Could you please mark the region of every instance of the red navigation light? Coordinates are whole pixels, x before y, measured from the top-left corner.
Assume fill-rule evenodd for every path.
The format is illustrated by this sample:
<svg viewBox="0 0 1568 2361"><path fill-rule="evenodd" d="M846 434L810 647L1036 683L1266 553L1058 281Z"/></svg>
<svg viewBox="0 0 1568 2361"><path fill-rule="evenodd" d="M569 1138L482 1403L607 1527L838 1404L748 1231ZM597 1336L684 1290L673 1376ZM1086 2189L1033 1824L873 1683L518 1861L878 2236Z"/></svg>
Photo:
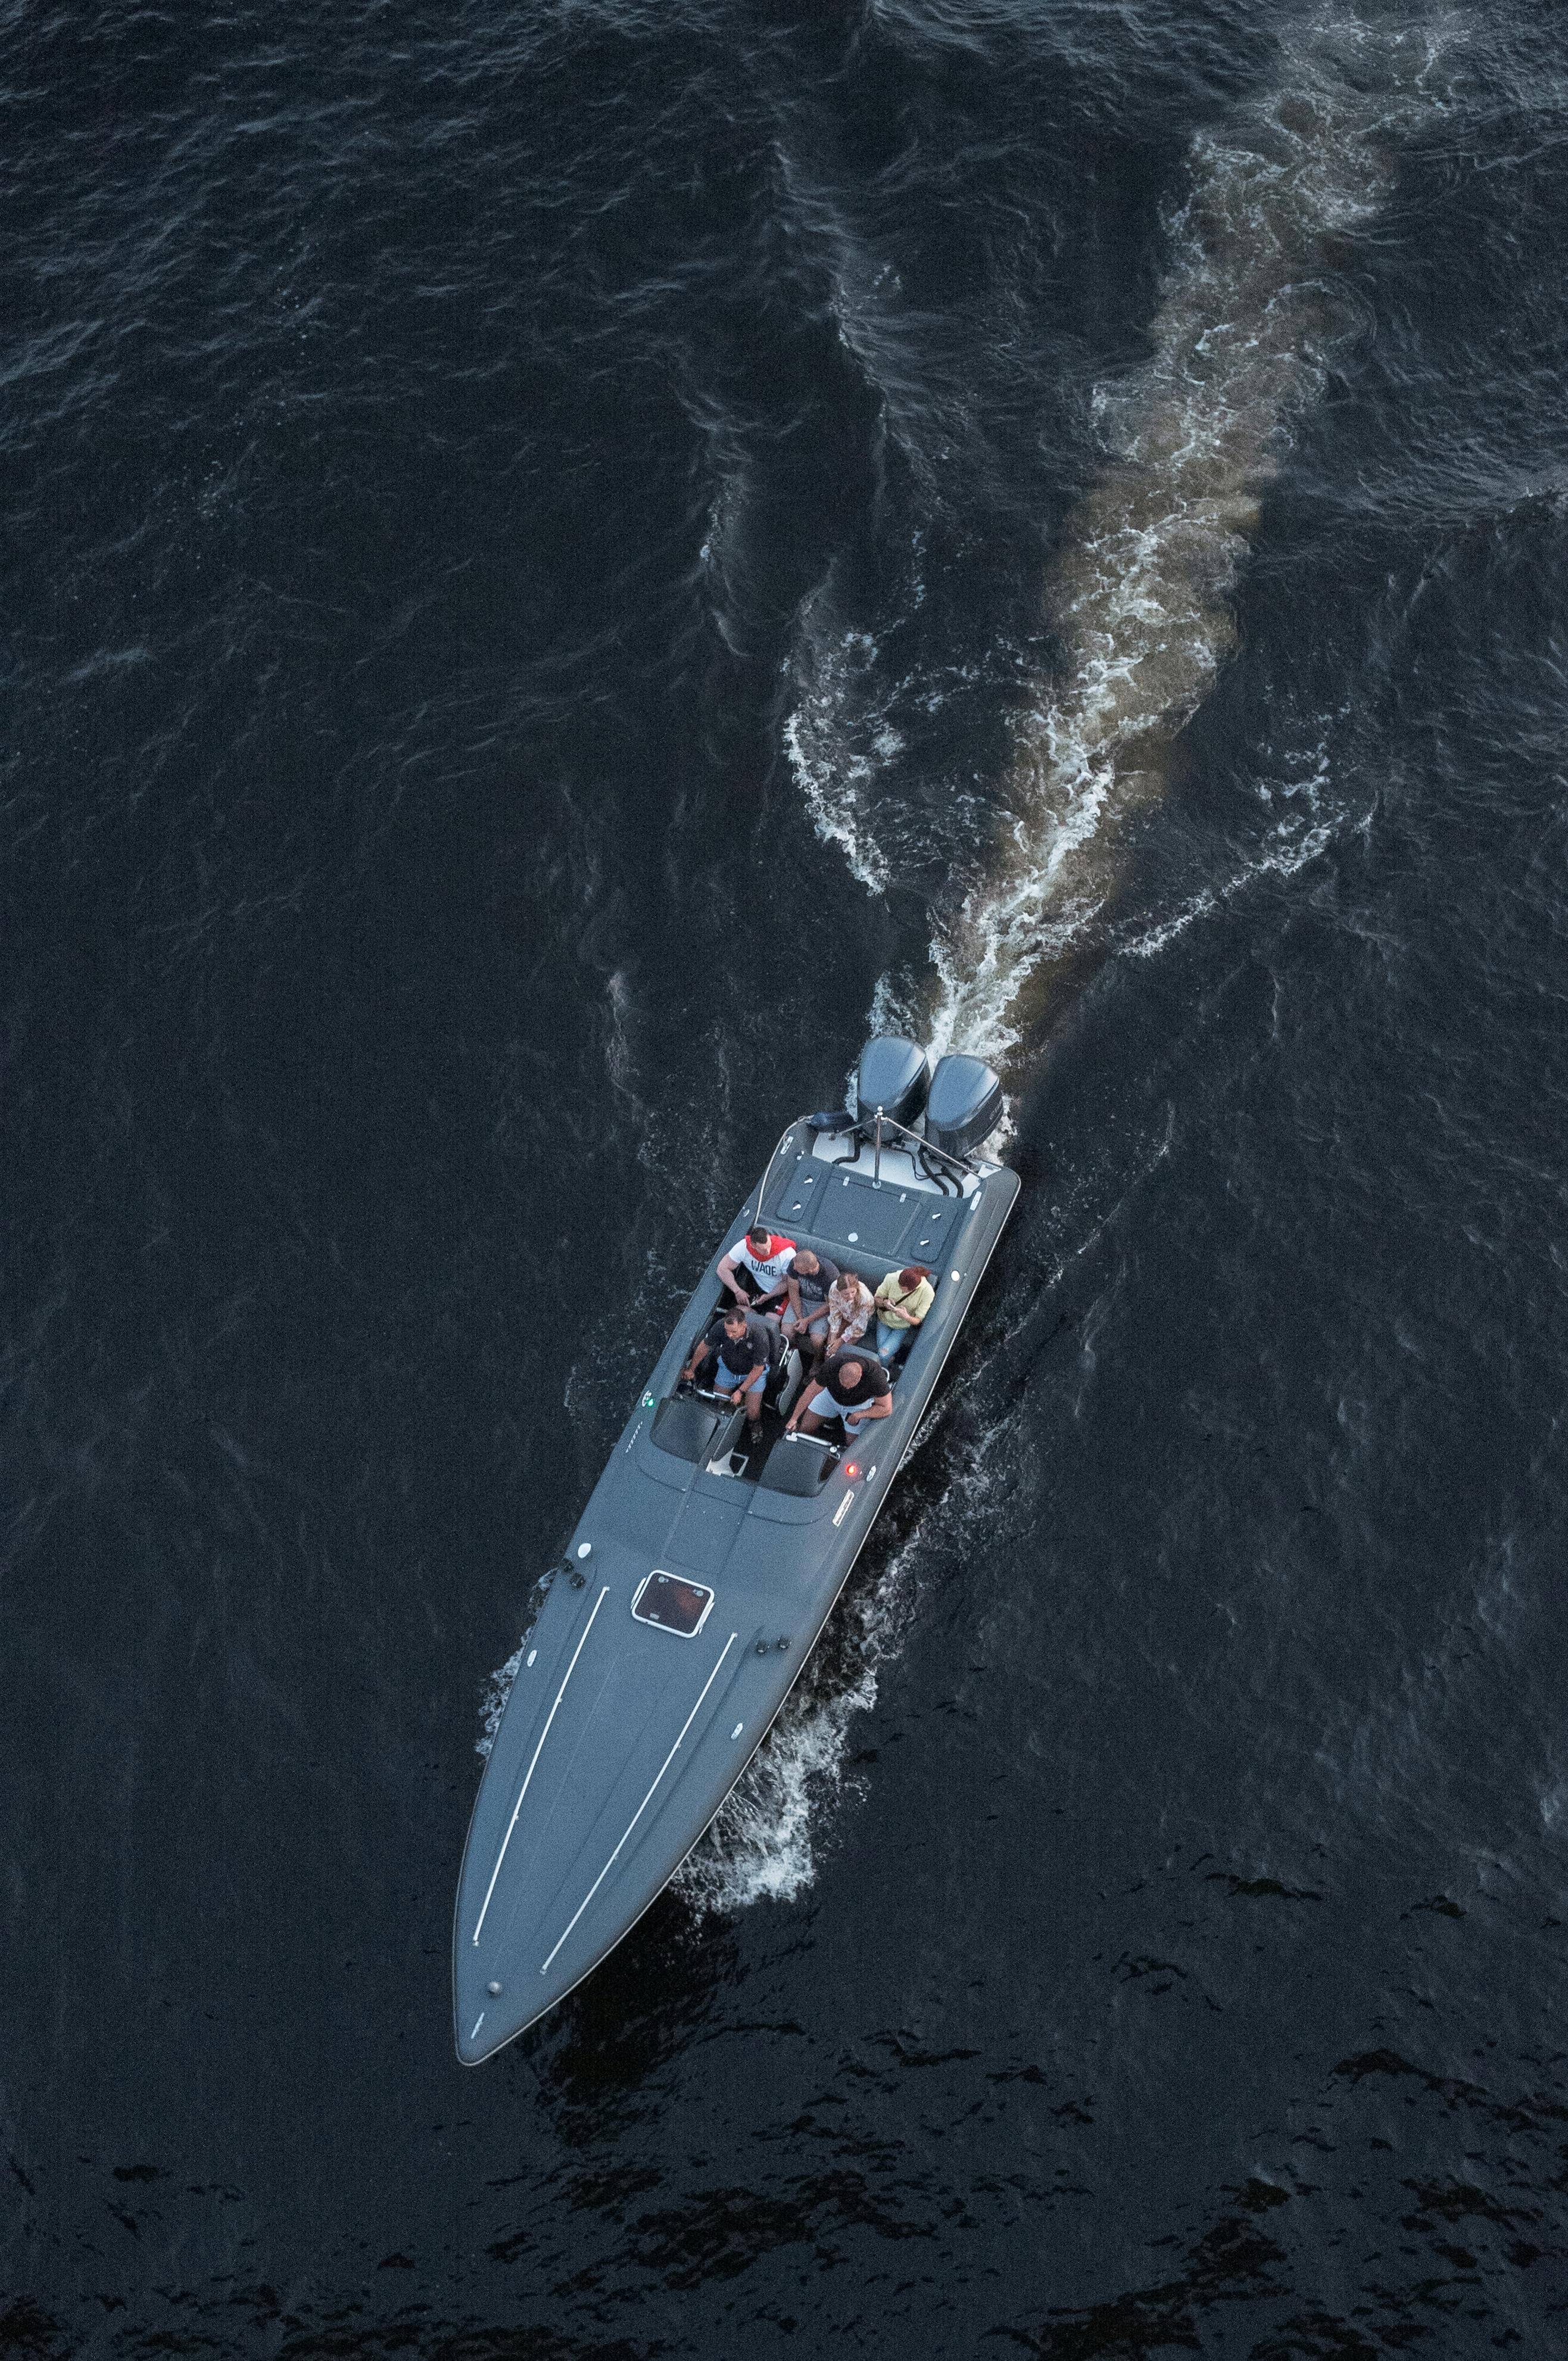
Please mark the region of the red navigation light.
<svg viewBox="0 0 1568 2361"><path fill-rule="evenodd" d="M851 1461L845 1464L844 1473L847 1478L852 1480L858 1477L861 1472L858 1463Z"/></svg>

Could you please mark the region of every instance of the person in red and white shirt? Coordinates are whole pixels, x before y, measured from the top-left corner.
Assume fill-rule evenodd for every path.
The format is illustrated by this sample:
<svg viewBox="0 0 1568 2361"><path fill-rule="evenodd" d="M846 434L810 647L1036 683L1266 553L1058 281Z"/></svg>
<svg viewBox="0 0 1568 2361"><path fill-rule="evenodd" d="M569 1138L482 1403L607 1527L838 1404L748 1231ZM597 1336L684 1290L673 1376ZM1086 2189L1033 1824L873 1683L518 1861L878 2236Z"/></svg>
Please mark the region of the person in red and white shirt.
<svg viewBox="0 0 1568 2361"><path fill-rule="evenodd" d="M763 1226L755 1226L721 1259L718 1267L718 1278L737 1303L767 1315L779 1312L784 1307L787 1277L796 1251L794 1240L770 1232Z"/></svg>

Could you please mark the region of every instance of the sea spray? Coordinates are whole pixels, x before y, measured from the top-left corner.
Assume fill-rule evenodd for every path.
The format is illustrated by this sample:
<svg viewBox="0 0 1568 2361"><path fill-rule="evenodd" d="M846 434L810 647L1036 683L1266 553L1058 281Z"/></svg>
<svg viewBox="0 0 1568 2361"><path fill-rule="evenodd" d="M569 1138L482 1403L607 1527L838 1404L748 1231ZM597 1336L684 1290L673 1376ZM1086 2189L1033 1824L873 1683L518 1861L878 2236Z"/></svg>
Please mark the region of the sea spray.
<svg viewBox="0 0 1568 2361"><path fill-rule="evenodd" d="M824 1809L847 1784L851 1722L876 1704L880 1666L899 1651L912 1612L916 1543L913 1539L895 1551L873 1579L839 1603L831 1637L824 1642L708 1832L677 1873L675 1887L701 1908L736 1910L762 1899L791 1900L811 1883L816 1872Z"/></svg>
<svg viewBox="0 0 1568 2361"><path fill-rule="evenodd" d="M676 1874L675 1888L700 1907L721 1912L740 1909L762 1899L790 1900L809 1885L817 1872L824 1808L851 1785L850 1740L853 1719L876 1705L882 1666L897 1658L918 1602L924 1548L938 1532L940 1516L957 1488L961 1520L987 1515L992 1488L988 1458L1004 1429L990 1430L964 1458L961 1476L940 1454L935 1490L915 1529L877 1567L872 1579L850 1583L815 1655L707 1835ZM929 1444L965 1387L949 1385L944 1411L927 1411L909 1447L912 1458Z"/></svg>
<svg viewBox="0 0 1568 2361"><path fill-rule="evenodd" d="M525 1607L523 1630L513 1653L489 1675L480 1707L482 1729L475 1743L476 1752L488 1761L537 1618L555 1576L554 1567L539 1578L531 1588Z"/></svg>

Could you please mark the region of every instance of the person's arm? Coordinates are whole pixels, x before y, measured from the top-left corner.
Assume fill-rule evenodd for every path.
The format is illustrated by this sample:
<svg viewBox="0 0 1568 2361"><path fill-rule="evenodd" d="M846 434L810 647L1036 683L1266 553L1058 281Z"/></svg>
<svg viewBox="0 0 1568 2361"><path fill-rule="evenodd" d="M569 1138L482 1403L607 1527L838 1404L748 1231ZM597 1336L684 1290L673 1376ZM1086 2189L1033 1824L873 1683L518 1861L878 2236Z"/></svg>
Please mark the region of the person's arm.
<svg viewBox="0 0 1568 2361"><path fill-rule="evenodd" d="M893 1395L891 1391L861 1408L856 1414L863 1422L885 1418L890 1414L893 1407Z"/></svg>
<svg viewBox="0 0 1568 2361"><path fill-rule="evenodd" d="M691 1380L709 1349L706 1334L698 1336L687 1364L682 1374L686 1380Z"/></svg>
<svg viewBox="0 0 1568 2361"><path fill-rule="evenodd" d="M717 1274L720 1281L729 1291L736 1301L749 1308L749 1300L745 1292L737 1282L737 1265L733 1255L727 1255L719 1262Z"/></svg>
<svg viewBox="0 0 1568 2361"><path fill-rule="evenodd" d="M798 1325L803 1320L802 1302L798 1281L792 1271L785 1283L789 1310Z"/></svg>

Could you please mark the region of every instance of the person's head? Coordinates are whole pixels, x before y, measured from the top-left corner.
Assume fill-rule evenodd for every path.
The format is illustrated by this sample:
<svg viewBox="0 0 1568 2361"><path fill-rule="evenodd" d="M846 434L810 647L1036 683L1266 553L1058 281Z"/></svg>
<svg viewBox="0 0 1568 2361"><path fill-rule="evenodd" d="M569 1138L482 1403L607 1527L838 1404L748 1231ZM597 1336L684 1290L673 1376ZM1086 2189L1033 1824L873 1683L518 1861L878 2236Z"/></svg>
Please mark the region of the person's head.
<svg viewBox="0 0 1568 2361"><path fill-rule="evenodd" d="M859 1359L850 1359L839 1364L839 1375L846 1385L852 1387L859 1383L863 1374L863 1365Z"/></svg>
<svg viewBox="0 0 1568 2361"><path fill-rule="evenodd" d="M726 1334L737 1337L746 1333L748 1323L746 1312L736 1306L726 1312L724 1322Z"/></svg>
<svg viewBox="0 0 1568 2361"><path fill-rule="evenodd" d="M809 1276L817 1273L820 1268L818 1258L809 1247L798 1250L794 1259L794 1268L799 1274Z"/></svg>
<svg viewBox="0 0 1568 2361"><path fill-rule="evenodd" d="M901 1270L898 1276L900 1286L906 1290L913 1289L922 1281L929 1279L931 1274L927 1267L911 1266Z"/></svg>
<svg viewBox="0 0 1568 2361"><path fill-rule="evenodd" d="M835 1282L836 1289L845 1293L853 1295L860 1284L859 1275L847 1266L840 1268L839 1279Z"/></svg>
<svg viewBox="0 0 1568 2361"><path fill-rule="evenodd" d="M753 1227L747 1233L747 1242L754 1253L762 1256L767 1253L771 1241L771 1235L765 1227Z"/></svg>

